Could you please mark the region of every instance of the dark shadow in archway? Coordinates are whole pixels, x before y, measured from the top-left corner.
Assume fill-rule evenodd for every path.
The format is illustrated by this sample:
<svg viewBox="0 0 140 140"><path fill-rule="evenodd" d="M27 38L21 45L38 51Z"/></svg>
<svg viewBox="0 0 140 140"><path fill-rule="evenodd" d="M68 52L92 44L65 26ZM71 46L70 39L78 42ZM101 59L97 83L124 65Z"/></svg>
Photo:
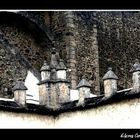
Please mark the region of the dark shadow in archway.
<svg viewBox="0 0 140 140"><path fill-rule="evenodd" d="M2 25L0 32L4 35L5 35L7 39L9 39L11 43L9 44L12 44L18 48L19 48L19 51L23 57L25 57L30 65L31 65L36 69L39 71L40 66L41 68L41 62L43 65L43 59L48 59L49 56L44 56L47 54L49 55L50 50L53 46L53 45L50 39L49 39L44 31L38 27L38 25L27 18L17 13L7 12L0 12L0 16L1 20L0 21L0 25ZM30 34L32 39L35 43L34 48L30 46L24 46L24 42L23 44L23 48L20 43L18 43L19 39L18 41L18 37L17 38L18 42L15 39L13 42L12 38L16 39L13 37L13 33L12 35L8 35L10 34L9 32L7 37L8 28L6 32L6 27L14 27L21 31L25 32L26 35ZM32 53L32 51L36 49L36 46L40 48L39 50L36 50L36 53ZM24 51L23 49L26 47L26 48ZM10 31L13 32L14 32L14 30ZM3 26L4 24L4 28ZM34 64L33 62L34 60ZM25 40L26 42L26 39ZM14 45L13 43L14 42ZM22 47L19 47L20 46Z"/></svg>

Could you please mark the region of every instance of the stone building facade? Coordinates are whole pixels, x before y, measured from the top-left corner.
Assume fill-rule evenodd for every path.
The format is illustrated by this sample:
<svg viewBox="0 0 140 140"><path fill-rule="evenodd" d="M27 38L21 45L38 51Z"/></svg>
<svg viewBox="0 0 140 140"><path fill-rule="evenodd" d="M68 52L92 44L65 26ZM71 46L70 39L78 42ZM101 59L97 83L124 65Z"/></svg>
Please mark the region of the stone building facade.
<svg viewBox="0 0 140 140"><path fill-rule="evenodd" d="M126 11L125 12L119 11L110 11L106 12L102 11L42 11L21 11L17 12L0 12L0 75L1 79L0 84L0 90L1 92L0 96L5 97L12 97L12 87L14 87L16 82L21 79L24 81L27 75L27 70L31 70L40 81L41 77L40 70L45 60L49 63L51 56L51 52L52 48L56 48L68 69L67 72L68 78L71 82L71 88L76 90L76 87L84 75L92 87L92 92L97 95L102 94L103 91L102 78L108 66L111 66L116 74L119 78L118 89L130 88L132 84L131 77L129 72L130 62L133 62L137 57L139 60L139 31L140 33L139 22L140 12Z"/></svg>

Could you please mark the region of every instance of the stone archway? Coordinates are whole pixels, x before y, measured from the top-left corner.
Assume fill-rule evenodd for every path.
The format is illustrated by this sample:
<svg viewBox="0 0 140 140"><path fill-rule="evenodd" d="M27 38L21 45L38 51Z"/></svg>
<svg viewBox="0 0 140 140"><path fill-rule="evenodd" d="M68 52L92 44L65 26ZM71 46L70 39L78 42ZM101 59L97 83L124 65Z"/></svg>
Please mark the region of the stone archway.
<svg viewBox="0 0 140 140"><path fill-rule="evenodd" d="M32 71L33 74L39 79L40 79L40 74L39 70L42 65L44 60L50 61L49 60L50 49L53 45L44 32L35 23L20 15L16 13L6 12L0 12L0 19L1 17L0 26L0 45L1 43L0 50L1 63L0 65L2 65L0 73L1 81L0 85L1 91L0 95L3 95L8 89L11 94L11 89L14 85L15 81L22 78L24 80L25 80L27 73L28 70Z"/></svg>

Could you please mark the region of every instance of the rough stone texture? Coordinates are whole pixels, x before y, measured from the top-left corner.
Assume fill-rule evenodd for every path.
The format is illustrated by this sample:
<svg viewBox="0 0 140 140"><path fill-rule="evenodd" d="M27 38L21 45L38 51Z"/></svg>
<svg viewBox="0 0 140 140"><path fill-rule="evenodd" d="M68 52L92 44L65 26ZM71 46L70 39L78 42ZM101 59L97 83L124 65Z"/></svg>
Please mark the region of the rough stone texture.
<svg viewBox="0 0 140 140"><path fill-rule="evenodd" d="M56 12L51 12L51 18L50 25L51 31L53 34L55 39L54 42L55 48L59 51L60 57L61 58L63 59L66 64L66 47L63 36L65 28L65 24L63 16L63 12L61 11L54 11Z"/></svg>
<svg viewBox="0 0 140 140"><path fill-rule="evenodd" d="M37 23L45 23L47 28L49 28L49 32L53 33L54 39L54 46L60 53L60 58L64 59L65 62L68 67L72 69L71 71L67 70L68 76L69 78L71 74L71 79L73 79L73 85L77 85L80 79L81 81L81 76L86 73L86 76L89 80L93 87L97 91L99 91L98 72L99 67L98 64L98 58L95 56L93 59L94 51L96 51L95 55L98 55L97 47L96 46L97 42L96 37L97 32L91 24L91 28L88 27L90 24L86 24L86 19L84 19L87 15L88 17L89 12L81 18L82 14L85 14L82 12L73 12L73 17L65 16L64 12L60 12L54 11L56 12L26 12L22 15L25 15L33 21L37 21L35 20L38 19ZM26 26L15 22L10 19L6 21L3 16L1 19L0 30L9 40L11 44L14 44L23 56L30 62L32 66L38 70L40 70L44 60L47 60L48 63L50 59L50 50L51 46L49 42L39 39L42 38L38 36L37 37L38 33L31 32L33 27L32 24L27 28ZM91 52L92 53L88 56L86 55ZM93 79L93 72L95 76ZM94 72L97 71L97 73ZM91 47L92 49L89 48ZM90 62L88 61L91 60ZM96 69L95 67L96 64ZM78 69L78 74L77 72ZM77 78L78 75L78 80Z"/></svg>
<svg viewBox="0 0 140 140"><path fill-rule="evenodd" d="M0 31L9 39L10 43L15 45L25 59L26 59L30 62L32 66L38 70L40 70L44 60L50 61L50 48L55 47L60 53L60 58L64 59L65 63L68 67L68 77L71 75L71 79L73 79L73 85L77 85L81 79L84 74L89 81L92 86L92 91L94 94L98 94L101 86L101 92L103 92L103 83L102 78L105 73L108 66L111 66L116 74L119 78L118 85L119 90L126 88L132 87L132 76L129 72L130 68L129 64L133 62L136 58L139 59L140 58L139 51L140 42L139 37L140 31L139 24L140 12L134 11L135 12L127 11L123 12L119 11L76 11L72 12L73 16L65 14L65 12L61 11L53 11L51 12L25 12L29 19L37 23L36 30L39 25L42 27L47 26L43 30L49 29L47 33L51 36L52 40L52 44L48 41L47 37L41 36L42 33L40 29L36 33L34 29L33 23L25 25L18 21L9 17L0 15L1 19L0 24ZM69 68L73 68L71 72Z"/></svg>
<svg viewBox="0 0 140 140"><path fill-rule="evenodd" d="M19 93L20 92L16 91L14 93L14 101L18 103L19 101Z"/></svg>
<svg viewBox="0 0 140 140"><path fill-rule="evenodd" d="M77 67L76 51L76 45L75 41L76 42L74 34L76 30L75 29L74 19L75 17L73 12L71 11L67 11L63 13L65 21L65 27L64 38L66 46L67 54L67 66L70 70L68 76L69 74L69 78L71 81L71 87L72 89L76 89L77 83L77 70L76 65ZM70 60L72 61L69 61Z"/></svg>
<svg viewBox="0 0 140 140"><path fill-rule="evenodd" d="M26 77L27 73L27 72L26 68L21 65L20 63L15 57L8 49L7 51L7 48L1 44L0 45L0 80L1 78L0 83L0 96L3 97L6 95L4 94L9 94L10 99L12 97L13 97L12 89L14 86L16 81L20 79L22 79L24 81ZM8 93L5 93L5 88L6 88Z"/></svg>
<svg viewBox="0 0 140 140"><path fill-rule="evenodd" d="M13 53L11 53L9 53L6 49L7 46L1 47L0 50L1 61L0 66L1 64L0 76L2 80L1 79L0 89L1 93L0 96L3 96L3 93L4 95L7 89L10 94L14 94L10 91L14 85L14 84L19 78L25 80L28 67L23 67L21 63L11 54L14 53L13 54L18 57L22 62L22 58L24 58L28 61L31 66L39 72L40 69L44 61L45 60L49 61L50 59L50 49L51 47L50 42L48 42L47 38L44 39L43 35L39 35L44 33L40 29L40 32L37 27L35 28L33 24L33 23L28 24L30 23L24 21L23 18L18 18L18 15L14 15L10 13L8 14L2 12L0 15L1 19L0 24L0 33L2 33L5 38L9 40L7 41L11 44L10 48L13 44L14 47L9 50ZM37 17L37 15L41 15L40 11L38 14L36 13L32 14L32 17ZM21 58L20 59L19 57L16 51L19 51L19 54L23 57ZM39 74L37 78L41 78ZM1 41L3 41L3 38L1 38L0 37ZM5 44L8 45L8 44L9 43Z"/></svg>
<svg viewBox="0 0 140 140"><path fill-rule="evenodd" d="M18 90L14 91L14 100L20 105L24 107L26 104L26 91L21 90Z"/></svg>
<svg viewBox="0 0 140 140"><path fill-rule="evenodd" d="M70 100L70 93L69 84L67 83L66 83L61 82L57 83L56 87L58 88L59 92L59 103L63 103L71 101Z"/></svg>
<svg viewBox="0 0 140 140"><path fill-rule="evenodd" d="M117 81L113 79L107 79L109 80L105 80L104 83L104 91L105 97L109 97L113 95L113 94L117 92Z"/></svg>
<svg viewBox="0 0 140 140"><path fill-rule="evenodd" d="M75 37L77 46L76 53L77 61L77 65L78 83L82 78L82 77L84 74L89 81L89 82L92 86L92 91L96 94L100 93L99 92L99 73L98 54L98 49L97 34L97 30L96 28L94 12L87 12L89 11L83 12L77 12L76 10L75 14L75 18L74 20L76 28Z"/></svg>
<svg viewBox="0 0 140 140"><path fill-rule="evenodd" d="M83 77L83 78L79 83L77 87L77 89L81 88L82 87L87 87L91 88L91 86L87 80Z"/></svg>
<svg viewBox="0 0 140 140"><path fill-rule="evenodd" d="M46 82L45 84L43 84L39 85L39 99L40 105L46 105L47 103L47 97L49 94L47 90L48 88L47 89L48 85Z"/></svg>
<svg viewBox="0 0 140 140"><path fill-rule="evenodd" d="M77 105L78 106L82 106L80 105L84 106L85 105L85 101L84 94L81 88L80 90L81 94L79 94L79 99Z"/></svg>
<svg viewBox="0 0 140 140"><path fill-rule="evenodd" d="M0 25L0 31L9 39L10 43L15 45L21 53L31 64L32 65L38 70L40 70L41 67L44 61L44 60L48 60L47 55L47 47L41 47L41 46L33 36L31 32L27 31L26 30L26 26L24 30L23 27L18 27L15 25L13 25L9 23L10 24L6 25L8 24Z"/></svg>
<svg viewBox="0 0 140 140"><path fill-rule="evenodd" d="M18 93L19 95L19 103L21 106L25 106L26 104L26 91L21 90L17 92L20 92Z"/></svg>
<svg viewBox="0 0 140 140"><path fill-rule="evenodd" d="M84 102L85 98L89 98L90 96L90 92L91 94L90 88L86 87L82 87L78 89L79 91L79 98L78 105L79 105L83 104L84 106Z"/></svg>
<svg viewBox="0 0 140 140"><path fill-rule="evenodd" d="M57 91L58 89L56 87L56 83L51 83L50 86L51 91L50 96L50 108L54 109L55 111L55 109L60 107L58 105L59 99L59 92Z"/></svg>
<svg viewBox="0 0 140 140"><path fill-rule="evenodd" d="M131 89L135 92L139 92L140 90L140 71L136 71L138 72L134 72L133 75L132 79L133 81L133 87L132 85L133 89Z"/></svg>
<svg viewBox="0 0 140 140"><path fill-rule="evenodd" d="M97 12L97 16L98 20L97 19L98 35L99 55L100 74L100 78L104 75L107 68L109 66L113 67L114 71L119 78L118 85L118 89L121 89L128 88L132 87L132 75L129 73L130 69L130 63L133 64L135 59L140 58L139 52L139 48L140 44L139 37L140 33L139 22L140 13L137 11L121 11L106 11L108 12L103 11L101 12Z"/></svg>

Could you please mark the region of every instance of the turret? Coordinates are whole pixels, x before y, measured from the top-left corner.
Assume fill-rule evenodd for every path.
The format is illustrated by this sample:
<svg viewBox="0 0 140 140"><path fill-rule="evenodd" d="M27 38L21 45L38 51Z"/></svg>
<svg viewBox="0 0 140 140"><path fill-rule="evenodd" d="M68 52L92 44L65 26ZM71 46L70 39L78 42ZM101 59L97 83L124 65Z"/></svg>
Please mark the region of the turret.
<svg viewBox="0 0 140 140"><path fill-rule="evenodd" d="M14 100L23 107L25 107L26 103L26 90L27 90L26 86L25 86L23 81L17 81L14 87L13 86L14 96Z"/></svg>
<svg viewBox="0 0 140 140"><path fill-rule="evenodd" d="M83 104L84 105L85 98L90 98L91 89L91 85L89 83L85 78L84 76L81 81L79 83L77 87L77 88L79 92L79 99L78 104Z"/></svg>
<svg viewBox="0 0 140 140"><path fill-rule="evenodd" d="M112 68L108 68L108 72L104 75L103 79L104 83L104 91L105 97L109 97L113 95L113 94L117 92L117 82L118 78L112 70Z"/></svg>
<svg viewBox="0 0 140 140"><path fill-rule="evenodd" d="M62 59L60 59L60 61L56 68L57 72L56 75L57 79L66 79L66 71L67 69L65 65L64 64L64 60Z"/></svg>
<svg viewBox="0 0 140 140"><path fill-rule="evenodd" d="M50 78L50 67L47 63L47 61L44 61L44 63L40 70L41 72L41 80L49 80Z"/></svg>
<svg viewBox="0 0 140 140"><path fill-rule="evenodd" d="M66 74L67 69L64 63L63 59L60 59L60 61L56 68L56 87L59 94L59 103L69 102L70 100L70 92L69 88L70 86L70 82L71 81L67 80L67 74L66 76L67 72Z"/></svg>
<svg viewBox="0 0 140 140"><path fill-rule="evenodd" d="M131 73L132 71L132 73L133 77L132 75L133 84L132 91L135 92L140 92L140 64L138 58L137 60L136 58L135 63L132 67L130 71Z"/></svg>

